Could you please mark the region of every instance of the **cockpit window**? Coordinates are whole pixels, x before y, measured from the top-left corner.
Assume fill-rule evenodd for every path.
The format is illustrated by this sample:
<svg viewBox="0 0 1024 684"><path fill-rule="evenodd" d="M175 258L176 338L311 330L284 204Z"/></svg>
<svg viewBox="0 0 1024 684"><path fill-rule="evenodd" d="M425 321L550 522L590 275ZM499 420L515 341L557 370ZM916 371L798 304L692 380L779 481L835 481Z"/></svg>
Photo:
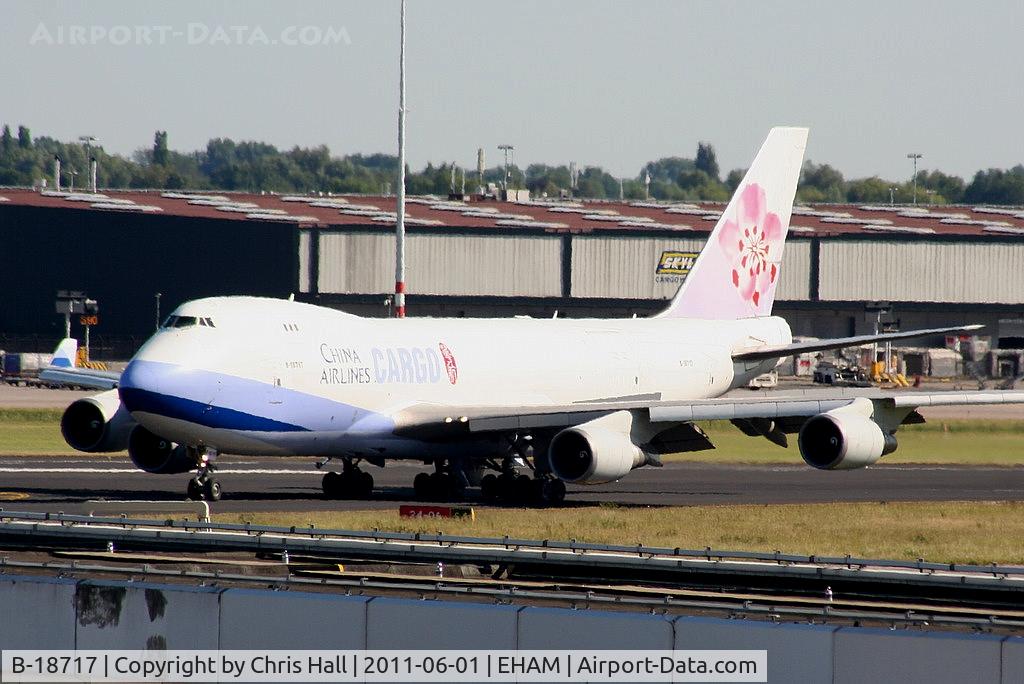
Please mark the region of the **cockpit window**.
<svg viewBox="0 0 1024 684"><path fill-rule="evenodd" d="M176 328L185 328L197 325L208 327L216 327L211 317L182 316L171 315L162 323L161 328L165 329Z"/></svg>

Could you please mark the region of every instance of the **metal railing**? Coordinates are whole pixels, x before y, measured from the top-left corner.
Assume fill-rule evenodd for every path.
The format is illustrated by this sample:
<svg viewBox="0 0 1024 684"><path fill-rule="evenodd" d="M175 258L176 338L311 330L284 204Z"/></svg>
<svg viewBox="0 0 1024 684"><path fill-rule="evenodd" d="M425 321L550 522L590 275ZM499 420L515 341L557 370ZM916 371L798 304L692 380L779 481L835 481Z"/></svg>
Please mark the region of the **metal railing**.
<svg viewBox="0 0 1024 684"><path fill-rule="evenodd" d="M576 609L632 608L666 616L693 610L720 612L737 619L757 618L772 621L804 620L825 623L843 620L852 622L869 621L893 625L919 626L941 624L957 627L1018 630L1024 628L1024 620L994 615L957 614L949 610L841 607L827 603L819 605L781 604L768 597L761 601L732 599L726 596L716 600L670 596L620 595L589 590L520 588L503 583L499 586L462 585L447 580L415 579L385 580L357 576L346 577L314 578L295 575L280 576L214 571L168 569L146 564L137 566L111 565L73 561L69 563L11 560L0 556L0 576L12 571L56 573L63 577L81 574L121 575L131 578L143 577L148 581L173 583L180 580L201 581L226 590L232 586L253 586L263 588L330 589L363 595L367 592L394 592L441 600L456 598L485 600L508 605L540 602L567 606Z"/></svg>
<svg viewBox="0 0 1024 684"><path fill-rule="evenodd" d="M163 521L36 512L10 512L0 509L0 539L17 539L29 546L47 543L104 545L110 542L135 548L156 546L166 550L277 552L303 553L334 558L362 558L414 562L456 562L537 567L611 570L638 577L648 574L676 576L697 574L863 582L1008 591L1024 591L1024 567L1015 566L950 564L933 562L858 558L851 555L841 557L743 551L594 544L574 540L564 541L471 537L455 535L345 530L168 520Z"/></svg>

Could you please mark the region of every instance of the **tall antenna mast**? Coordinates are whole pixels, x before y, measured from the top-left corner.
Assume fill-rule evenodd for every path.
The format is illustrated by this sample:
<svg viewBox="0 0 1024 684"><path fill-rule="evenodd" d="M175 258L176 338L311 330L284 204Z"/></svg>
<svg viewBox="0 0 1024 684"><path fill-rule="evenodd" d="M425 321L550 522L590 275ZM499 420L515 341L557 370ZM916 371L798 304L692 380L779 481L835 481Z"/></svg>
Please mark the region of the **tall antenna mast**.
<svg viewBox="0 0 1024 684"><path fill-rule="evenodd" d="M397 192L396 241L396 275L394 309L396 318L405 318L405 225L404 221L405 207L405 124L406 102L405 69L406 21L406 0L401 0L401 12L400 75L400 96L398 122L399 168L399 176Z"/></svg>

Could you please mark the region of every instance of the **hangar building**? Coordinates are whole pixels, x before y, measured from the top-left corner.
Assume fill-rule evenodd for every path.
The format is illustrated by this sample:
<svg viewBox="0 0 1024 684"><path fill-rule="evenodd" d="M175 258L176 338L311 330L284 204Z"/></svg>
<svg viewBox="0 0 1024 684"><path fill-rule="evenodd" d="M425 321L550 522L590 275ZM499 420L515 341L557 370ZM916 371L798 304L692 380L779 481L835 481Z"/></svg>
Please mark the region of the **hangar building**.
<svg viewBox="0 0 1024 684"><path fill-rule="evenodd" d="M43 347L61 337L63 322L53 311L56 290L83 290L100 303L100 324L92 333L102 350L121 356L154 330L158 294L164 315L182 301L203 296L242 293L301 299L366 315L386 316L394 273L394 198L358 196L295 196L161 192L60 193L0 188L0 249L4 255L0 348L27 348L26 339L38 339ZM699 252L723 205L646 202L540 201L516 203L412 197L407 206L409 315L462 316L651 315L677 290L688 254ZM788 319L796 335L839 336L873 331L878 303L889 303L902 329L983 322L994 346L1024 348L1024 209L972 206L795 206L775 310Z"/></svg>

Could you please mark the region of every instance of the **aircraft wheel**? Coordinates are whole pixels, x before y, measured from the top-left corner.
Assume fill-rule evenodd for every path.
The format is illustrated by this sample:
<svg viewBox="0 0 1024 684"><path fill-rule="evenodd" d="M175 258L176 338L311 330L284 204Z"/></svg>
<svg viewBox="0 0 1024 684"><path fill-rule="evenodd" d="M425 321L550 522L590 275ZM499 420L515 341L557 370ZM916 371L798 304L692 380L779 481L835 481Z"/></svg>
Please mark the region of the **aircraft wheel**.
<svg viewBox="0 0 1024 684"><path fill-rule="evenodd" d="M527 503L531 501L534 490L533 480L528 475L520 475L515 478L512 493L512 498L517 503Z"/></svg>
<svg viewBox="0 0 1024 684"><path fill-rule="evenodd" d="M322 487L325 497L329 499L335 499L340 498L341 493L340 480L341 476L337 473L329 470L323 477L322 482Z"/></svg>
<svg viewBox="0 0 1024 684"><path fill-rule="evenodd" d="M484 501L489 502L493 502L498 498L499 492L498 477L493 474L486 474L481 480L481 494Z"/></svg>
<svg viewBox="0 0 1024 684"><path fill-rule="evenodd" d="M432 487L432 482L431 475L422 471L414 477L413 486L416 498L420 500L426 500L430 498Z"/></svg>
<svg viewBox="0 0 1024 684"><path fill-rule="evenodd" d="M374 487L374 479L370 473L361 470L353 473L353 480L356 486L355 488L358 493L359 498L370 498Z"/></svg>
<svg viewBox="0 0 1024 684"><path fill-rule="evenodd" d="M222 494L222 488L220 483L216 480L212 478L208 478L202 485L202 490L203 498L207 501L220 501Z"/></svg>
<svg viewBox="0 0 1024 684"><path fill-rule="evenodd" d="M496 492L497 498L503 501L508 502L513 500L515 489L516 475L511 473L503 473L496 478Z"/></svg>
<svg viewBox="0 0 1024 684"><path fill-rule="evenodd" d="M443 501L449 498L450 493L453 489L453 478L449 473L443 472L438 473L434 473L431 478L432 489L431 494L431 499L437 501Z"/></svg>
<svg viewBox="0 0 1024 684"><path fill-rule="evenodd" d="M565 481L555 478L542 479L540 492L541 496L541 503L545 505L559 505L564 502L566 491Z"/></svg>
<svg viewBox="0 0 1024 684"><path fill-rule="evenodd" d="M189 500L198 501L203 500L203 489L202 485L197 478L191 478L188 483L186 496Z"/></svg>

